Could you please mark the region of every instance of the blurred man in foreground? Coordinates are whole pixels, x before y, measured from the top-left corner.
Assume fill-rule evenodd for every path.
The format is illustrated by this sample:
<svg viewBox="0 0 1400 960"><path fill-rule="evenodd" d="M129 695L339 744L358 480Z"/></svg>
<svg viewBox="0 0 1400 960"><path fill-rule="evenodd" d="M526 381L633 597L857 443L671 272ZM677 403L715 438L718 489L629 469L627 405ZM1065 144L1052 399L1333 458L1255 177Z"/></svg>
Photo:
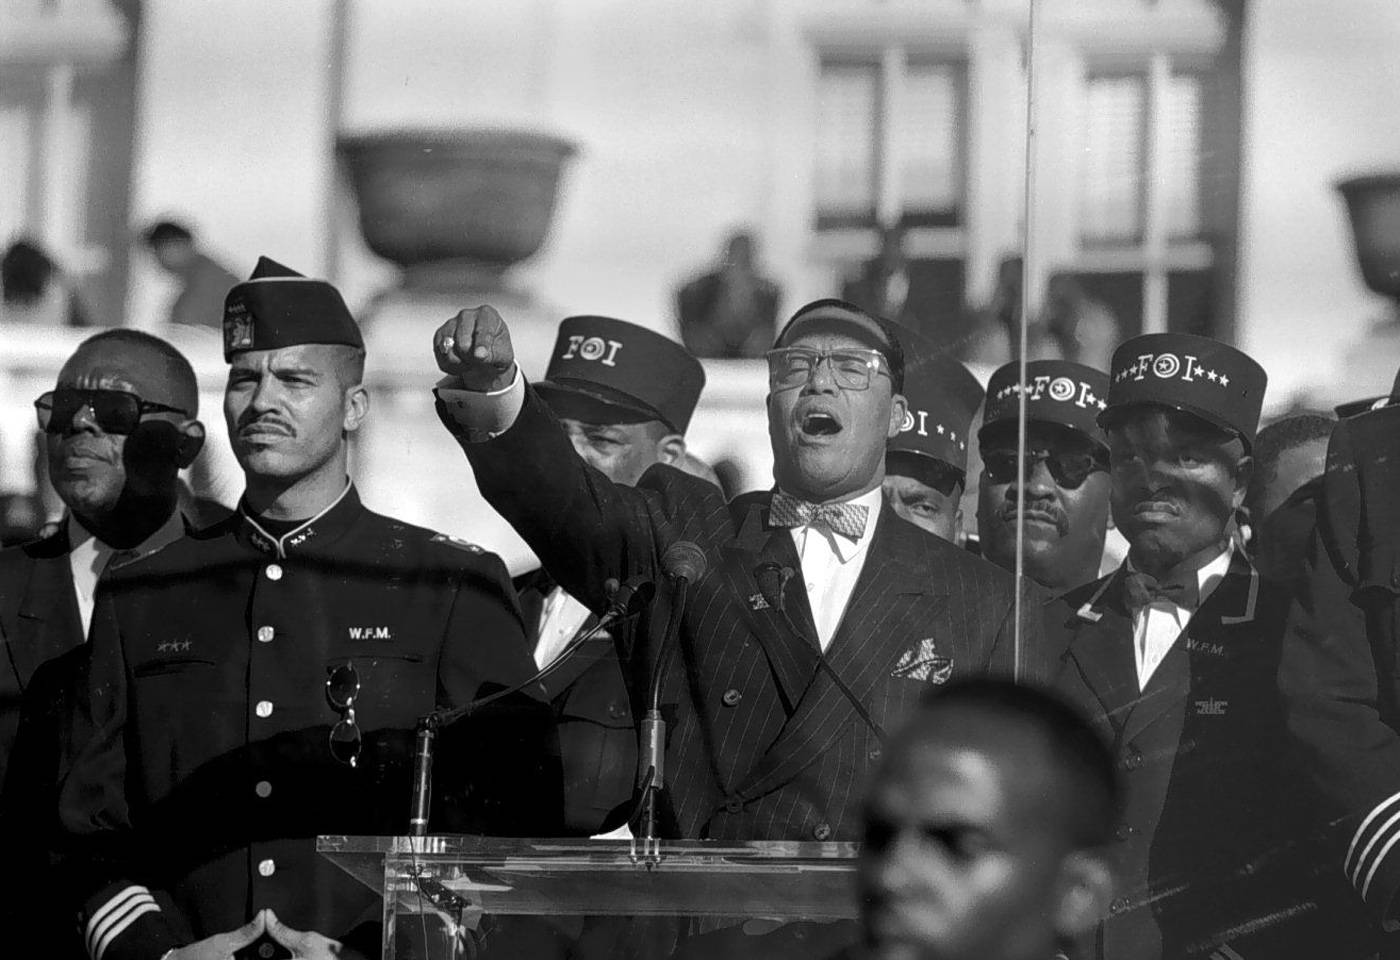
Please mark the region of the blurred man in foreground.
<svg viewBox="0 0 1400 960"><path fill-rule="evenodd" d="M86 680L79 684L71 764L58 811L66 829L65 888L76 900L92 960L203 958L257 943L257 957L378 954L381 899L314 851L317 834L393 834L407 831L413 729L419 716L528 679L533 672L518 608L501 560L477 547L367 511L347 477L348 441L369 413L361 333L335 288L265 260L227 296L223 334L229 373L223 406L230 438L248 485L232 518L112 573L98 597ZM438 828L498 833L548 829L530 814L552 798L529 723L533 713L520 709L500 736L478 731L478 750L439 764Z"/></svg>
<svg viewBox="0 0 1400 960"><path fill-rule="evenodd" d="M912 718L893 736L866 796L865 835L858 875L863 938L871 960L1046 960L1085 936L1107 910L1112 891L1111 840L1119 802L1118 776L1110 752L1086 720L1059 699L1037 689L996 680L964 680L922 698Z"/></svg>
<svg viewBox="0 0 1400 960"><path fill-rule="evenodd" d="M960 501L965 490L970 427L984 394L975 377L959 362L934 348L932 342L902 327L897 332L906 354L905 395L908 407L898 434L889 441L886 457L885 496L899 516L950 542L959 543L963 534Z"/></svg>
<svg viewBox="0 0 1400 960"><path fill-rule="evenodd" d="M654 463L680 466L686 452L684 435L704 384L704 368L684 347L646 328L610 318L583 315L563 320L544 380L535 386L583 460L616 484L634 485ZM637 742L628 684L617 659L614 638L606 629L587 642L543 681L554 706L564 775L565 831L569 834L589 835L611 830L626 822L635 783ZM516 579L536 665L542 668L554 661L571 641L598 623L595 616L542 569Z"/></svg>
<svg viewBox="0 0 1400 960"><path fill-rule="evenodd" d="M1007 570L1016 570L1017 463L1020 397L1025 397L1027 439L1023 537L1025 574L1055 596L1097 579L1109 522L1108 442L1096 419L1107 403L1108 376L1099 370L1068 361L1042 360L1026 364L1026 383L1020 381L1018 363L1002 365L991 377L979 439L983 469L979 480L978 525L982 556Z"/></svg>

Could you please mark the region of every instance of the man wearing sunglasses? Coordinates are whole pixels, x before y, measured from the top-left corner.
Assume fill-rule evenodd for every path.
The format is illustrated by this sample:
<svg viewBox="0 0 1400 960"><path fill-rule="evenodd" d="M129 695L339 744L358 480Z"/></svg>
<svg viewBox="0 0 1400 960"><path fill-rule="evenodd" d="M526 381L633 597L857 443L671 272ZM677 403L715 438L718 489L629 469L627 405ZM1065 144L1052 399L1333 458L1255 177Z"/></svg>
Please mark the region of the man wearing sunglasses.
<svg viewBox="0 0 1400 960"><path fill-rule="evenodd" d="M888 442L884 493L898 516L954 544L961 540L963 519L960 503L965 489L970 426L983 399L983 390L974 376L958 361L937 350L928 339L902 327L896 331L905 352L906 372L904 390L907 406L898 434Z"/></svg>
<svg viewBox="0 0 1400 960"><path fill-rule="evenodd" d="M996 370L991 377L978 441L983 466L978 489L978 529L982 556L1006 570L1015 570L1019 487L1024 489L1023 534L1025 574L1055 596L1098 578L1109 521L1109 481L1107 440L1096 419L1106 405L1109 383L1106 373L1077 363L1054 359L1028 362L1025 382L1021 381L1018 363L1012 362ZM1020 397L1025 396L1027 443L1024 485L1017 481Z"/></svg>
<svg viewBox="0 0 1400 960"><path fill-rule="evenodd" d="M56 534L0 553L0 632L7 655L0 659L0 779L7 784L4 796L4 842L14 866L6 875L30 878L48 835L35 827L50 822L57 790L58 740L69 681L88 631L98 579L108 570L161 549L184 535L187 527L177 506L178 472L197 458L205 433L198 419L198 389L194 372L185 357L167 342L144 332L122 329L101 332L85 340L60 369L55 387L34 401L51 481L68 512ZM6 910L19 910L27 921L48 908L48 896L35 896L27 880L0 897Z"/></svg>
<svg viewBox="0 0 1400 960"><path fill-rule="evenodd" d="M78 903L91 960L202 957L249 947L249 957L378 955L380 899L314 852L317 834L399 834L408 830L413 732L417 717L528 679L533 672L517 604L502 562L477 547L368 511L348 478L348 441L369 414L361 333L335 288L264 259L225 301L224 346L230 369L224 397L225 420L247 486L234 516L113 574L98 596L88 681L79 685L74 750L59 809L66 832L65 885ZM434 827L472 832L544 830L528 818L557 797L557 780L547 783L540 705L494 714L474 728L475 748L459 752L450 737L440 743Z"/></svg>
<svg viewBox="0 0 1400 960"><path fill-rule="evenodd" d="M854 840L860 837L859 790L880 754L884 730L899 722L929 685L1012 664L1014 582L1004 572L897 518L882 496L886 444L905 420L902 349L890 325L845 302L823 299L797 310L769 354L768 430L774 455L775 490L726 500L714 486L658 463L631 488L614 484L572 454L566 436L516 368L507 325L490 306L465 310L439 328L432 345L445 377L438 386L439 414L464 448L482 491L526 539L567 590L597 612L606 607L605 581L637 574L662 579L661 557L680 540L702 549L708 569L693 582L679 631L679 647L661 684L662 710L673 717L666 749L665 835L721 839ZM651 663L666 617L656 613L638 627L639 643L620 652ZM1026 623L1027 642L1039 642L1039 621Z"/></svg>
<svg viewBox="0 0 1400 960"><path fill-rule="evenodd" d="M1234 527L1252 472L1251 453L1266 384L1265 371L1247 355L1221 342L1185 334L1151 334L1130 339L1113 354L1106 407L1098 416L1108 440L1113 517L1129 543L1128 559L1114 573L1064 596L1068 643L1057 684L1094 718L1126 776L1126 802L1117 832L1121 891L1097 940L1100 958L1134 960L1201 955L1289 957L1341 956L1318 937L1328 916L1317 898L1326 892L1306 878L1307 805L1288 751L1276 681L1286 597L1262 578L1235 544Z"/></svg>

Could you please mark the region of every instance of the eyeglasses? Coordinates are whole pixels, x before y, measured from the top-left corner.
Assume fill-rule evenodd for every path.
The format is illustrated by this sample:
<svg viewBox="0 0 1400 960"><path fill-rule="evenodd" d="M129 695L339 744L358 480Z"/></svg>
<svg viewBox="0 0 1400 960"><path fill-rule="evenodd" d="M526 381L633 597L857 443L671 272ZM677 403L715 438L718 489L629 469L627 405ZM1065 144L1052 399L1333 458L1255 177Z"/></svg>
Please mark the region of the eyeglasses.
<svg viewBox="0 0 1400 960"><path fill-rule="evenodd" d="M62 388L43 393L34 403L40 429L49 433L62 434L70 429L77 414L85 407L89 408L96 423L105 433L125 435L134 433L144 414L162 412L178 413L189 417L189 412L184 409L144 400L138 394L120 390Z"/></svg>
<svg viewBox="0 0 1400 960"><path fill-rule="evenodd" d="M1025 461L1027 473L1034 473L1035 465L1044 461L1053 480L1061 489L1071 490L1078 489L1094 472L1108 469L1101 456L1090 453L1054 453L1042 451L1027 451ZM990 482L1000 484L1016 482L1017 456L1016 451L994 450L983 453L984 472Z"/></svg>
<svg viewBox="0 0 1400 960"><path fill-rule="evenodd" d="M815 374L822 361L826 360L833 377L840 388L855 391L863 391L870 387L873 377L882 373L888 375L884 357L878 350L852 349L832 351L817 351L800 347L772 349L765 354L769 366L770 389L775 391L805 386Z"/></svg>
<svg viewBox="0 0 1400 960"><path fill-rule="evenodd" d="M341 719L331 730L329 736L329 751L335 759L352 767L356 766L362 743L361 733L356 721L354 703L361 689L359 677L352 661L328 670L329 674L326 684L326 697L331 706L341 714Z"/></svg>

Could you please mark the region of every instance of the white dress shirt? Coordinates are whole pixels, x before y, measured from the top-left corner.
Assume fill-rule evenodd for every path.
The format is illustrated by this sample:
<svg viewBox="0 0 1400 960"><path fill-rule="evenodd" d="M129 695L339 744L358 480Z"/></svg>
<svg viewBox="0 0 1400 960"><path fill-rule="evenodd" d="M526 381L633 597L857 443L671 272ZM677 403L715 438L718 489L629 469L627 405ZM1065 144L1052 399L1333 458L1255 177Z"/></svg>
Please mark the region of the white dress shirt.
<svg viewBox="0 0 1400 960"><path fill-rule="evenodd" d="M544 599L534 654L534 659L538 668L543 669L557 658L564 648L578 633L590 616L590 610L561 587L555 586Z"/></svg>
<svg viewBox="0 0 1400 960"><path fill-rule="evenodd" d="M839 625L864 564L882 503L882 490L878 487L848 502L867 507L868 513L865 529L857 541L832 532L824 524L806 525L791 528L791 535L800 560L802 577L817 630L820 648L826 651Z"/></svg>
<svg viewBox="0 0 1400 960"><path fill-rule="evenodd" d="M1166 599L1155 600L1133 613L1135 659L1140 690L1145 689L1151 677L1186 628L1193 614L1221 582L1228 571L1232 561L1233 545L1226 548L1214 559L1196 571L1196 597L1185 606ZM1135 569L1128 563L1129 571Z"/></svg>
<svg viewBox="0 0 1400 960"><path fill-rule="evenodd" d="M180 511L175 510L162 526L132 551L120 551L101 541L85 528L70 514L67 523L70 550L69 555L70 567L84 634L89 632L98 580L115 553L121 552L130 555L124 561L135 560L153 553L184 536L184 522Z"/></svg>

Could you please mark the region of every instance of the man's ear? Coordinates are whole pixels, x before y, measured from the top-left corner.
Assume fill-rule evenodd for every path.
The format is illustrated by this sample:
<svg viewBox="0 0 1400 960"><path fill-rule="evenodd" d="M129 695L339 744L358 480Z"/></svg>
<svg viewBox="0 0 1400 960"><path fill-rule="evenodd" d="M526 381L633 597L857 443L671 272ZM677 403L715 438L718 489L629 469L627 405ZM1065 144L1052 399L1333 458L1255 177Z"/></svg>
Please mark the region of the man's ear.
<svg viewBox="0 0 1400 960"><path fill-rule="evenodd" d="M179 426L180 439L176 451L176 464L181 469L189 467L194 461L202 450L206 437L205 426L199 420L189 420Z"/></svg>
<svg viewBox="0 0 1400 960"><path fill-rule="evenodd" d="M343 421L343 430L350 432L357 431L364 421L369 411L370 401L368 392L363 385L359 384L347 389L346 394L345 411Z"/></svg>
<svg viewBox="0 0 1400 960"><path fill-rule="evenodd" d="M1252 456L1246 455L1241 457L1237 464L1235 472L1235 488L1232 500L1233 507L1238 510L1242 505L1252 480L1254 469L1254 461Z"/></svg>
<svg viewBox="0 0 1400 960"><path fill-rule="evenodd" d="M906 419L908 408L906 399L902 394L894 393L892 397L890 418L887 431L887 439L891 439L898 435Z"/></svg>
<svg viewBox="0 0 1400 960"><path fill-rule="evenodd" d="M1062 859L1053 918L1056 932L1063 940L1074 940L1085 934L1108 915L1114 889L1114 876L1106 857L1101 851L1081 850L1069 853Z"/></svg>
<svg viewBox="0 0 1400 960"><path fill-rule="evenodd" d="M679 434L669 434L657 441L657 450L658 462L671 465L676 465L684 458L687 449L684 437Z"/></svg>

